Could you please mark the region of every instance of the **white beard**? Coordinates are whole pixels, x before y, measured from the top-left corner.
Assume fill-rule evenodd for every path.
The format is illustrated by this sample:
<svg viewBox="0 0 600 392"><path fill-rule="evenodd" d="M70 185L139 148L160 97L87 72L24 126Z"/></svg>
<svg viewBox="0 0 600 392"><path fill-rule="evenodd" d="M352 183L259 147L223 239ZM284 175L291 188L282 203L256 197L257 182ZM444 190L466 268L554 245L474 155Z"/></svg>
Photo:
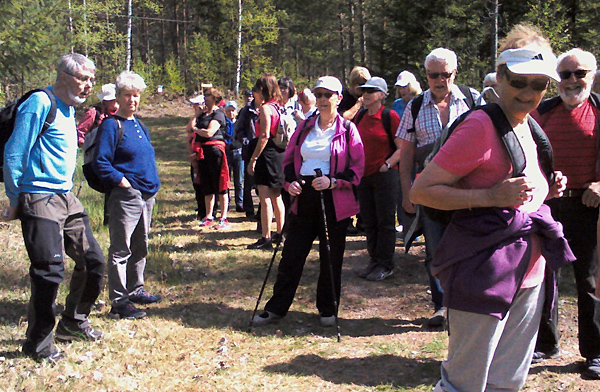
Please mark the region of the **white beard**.
<svg viewBox="0 0 600 392"><path fill-rule="evenodd" d="M572 91L568 91L559 87L559 94L562 100L567 104L571 106L577 106L583 103L589 96L591 92L591 83L586 90L582 90L576 94Z"/></svg>
<svg viewBox="0 0 600 392"><path fill-rule="evenodd" d="M85 97L81 97L72 93L73 92L68 91L69 98L73 101L78 105L83 104L86 100L86 98Z"/></svg>

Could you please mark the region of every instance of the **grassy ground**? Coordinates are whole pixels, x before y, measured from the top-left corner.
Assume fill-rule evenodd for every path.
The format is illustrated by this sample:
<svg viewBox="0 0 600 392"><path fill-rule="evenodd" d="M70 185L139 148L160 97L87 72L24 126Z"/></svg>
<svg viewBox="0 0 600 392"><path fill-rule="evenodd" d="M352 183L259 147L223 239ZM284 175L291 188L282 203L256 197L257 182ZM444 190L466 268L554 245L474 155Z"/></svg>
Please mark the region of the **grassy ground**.
<svg viewBox="0 0 600 392"><path fill-rule="evenodd" d="M294 303L288 316L279 324L247 332L248 324L272 253L246 250L245 246L257 240L256 223L247 221L241 214L231 212L231 228L223 232L198 227L182 135L187 118L166 116L145 119L152 131L163 186L156 205L149 260L146 273L148 290L162 294L165 298L160 304L147 307L148 318L135 321L108 319L109 308L101 303L91 317L94 326L106 332L104 342L57 344L68 358L55 366L37 363L19 354L26 327L25 317L28 298L27 256L22 245L19 222L0 226L0 240L4 244L0 268L0 391L414 391L431 391L439 376L440 361L445 357L448 337L445 331L428 329L422 325L432 311L427 292L422 243L405 256L398 241L397 273L386 281L375 283L361 280L351 271L366 264L364 236L349 236L343 274L343 288L340 318L342 341L337 344L335 329L320 328L314 302L318 265L316 253L311 253ZM598 382L582 380L577 371L578 353L576 337L576 310L570 271L564 274L561 320L563 357L532 368L525 391L598 391ZM106 251L108 240L107 230L101 225L102 197L84 185L80 195L92 219L98 240ZM58 303L64 303L68 280L61 287ZM274 275L272 273L263 300L270 297ZM103 303L109 303L106 289L101 296Z"/></svg>

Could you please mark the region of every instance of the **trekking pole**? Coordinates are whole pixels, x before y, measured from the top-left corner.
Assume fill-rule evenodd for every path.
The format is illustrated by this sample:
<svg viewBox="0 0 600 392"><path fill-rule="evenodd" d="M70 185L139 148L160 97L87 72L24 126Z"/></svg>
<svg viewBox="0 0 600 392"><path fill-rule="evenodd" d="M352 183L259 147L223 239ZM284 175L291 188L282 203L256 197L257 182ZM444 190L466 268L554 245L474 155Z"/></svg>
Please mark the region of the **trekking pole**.
<svg viewBox="0 0 600 392"><path fill-rule="evenodd" d="M267 272L262 285L259 295L257 299L256 305L251 318L249 325L248 331L249 333L252 331L254 318L256 315L259 305L261 299L273 265L275 258L280 246L281 242L283 238L283 235L280 235L275 245L274 251L268 267Z"/></svg>
<svg viewBox="0 0 600 392"><path fill-rule="evenodd" d="M326 212L323 191L319 191L321 207L323 216L324 230L324 239L326 247L326 251L325 260L328 265L331 281L332 299L333 297L334 311L335 323L337 331L337 341L341 343L341 335L340 328L338 320L338 304L335 287L335 283L331 261L330 254L331 253L328 238L328 229ZM323 174L320 168L315 168L316 177L322 177Z"/></svg>
<svg viewBox="0 0 600 392"><path fill-rule="evenodd" d="M85 180L85 178L83 178L80 183L78 190L76 194L76 197L79 198L79 195L84 184Z"/></svg>

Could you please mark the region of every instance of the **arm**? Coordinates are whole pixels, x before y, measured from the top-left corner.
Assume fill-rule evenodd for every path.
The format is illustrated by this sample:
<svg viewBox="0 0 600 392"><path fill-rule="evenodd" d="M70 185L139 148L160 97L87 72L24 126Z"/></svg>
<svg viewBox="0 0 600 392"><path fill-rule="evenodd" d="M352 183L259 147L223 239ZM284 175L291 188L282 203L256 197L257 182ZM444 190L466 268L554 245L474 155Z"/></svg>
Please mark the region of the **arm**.
<svg viewBox="0 0 600 392"><path fill-rule="evenodd" d="M35 93L23 103L17 110L14 129L12 134L5 146L4 157L4 178L6 194L9 199L11 208L18 206L18 199L20 191L20 183L23 176L29 166L30 153L36 142L45 120L50 110L51 105L49 97L43 92Z"/></svg>
<svg viewBox="0 0 600 392"><path fill-rule="evenodd" d="M253 153L250 159L247 170L250 175L254 175L254 171L256 163L256 161L261 154L269 140L271 123L271 108L266 104L262 106L259 117L260 127L260 132L257 144Z"/></svg>
<svg viewBox="0 0 600 392"><path fill-rule="evenodd" d="M406 140L400 139L400 154L399 152L400 160L399 171L402 193L402 206L407 213L412 214L416 214L416 208L409 198L409 194L412 186L412 175L414 167L415 143Z"/></svg>
<svg viewBox="0 0 600 392"><path fill-rule="evenodd" d="M525 177L521 177L505 179L489 189L462 189L454 187L461 177L443 169L433 161L429 163L416 179L410 191L410 201L416 204L420 204L443 210L452 210L482 207L511 207L523 205L528 201L529 197L527 192L531 190L532 186Z"/></svg>
<svg viewBox="0 0 600 392"><path fill-rule="evenodd" d="M354 106L347 110L343 113L343 118L352 121L356 115L361 108L362 106L363 100L362 96L357 99L357 101Z"/></svg>
<svg viewBox="0 0 600 392"><path fill-rule="evenodd" d="M554 198L562 197L562 195L567 185L567 177L563 175L562 171L555 171L555 182L550 186L548 195L546 199L547 200Z"/></svg>
<svg viewBox="0 0 600 392"><path fill-rule="evenodd" d="M194 130L195 133L202 137L210 138L211 137L220 129L221 125L219 121L212 119L209 123L209 124L208 128L204 129L200 129L196 128Z"/></svg>

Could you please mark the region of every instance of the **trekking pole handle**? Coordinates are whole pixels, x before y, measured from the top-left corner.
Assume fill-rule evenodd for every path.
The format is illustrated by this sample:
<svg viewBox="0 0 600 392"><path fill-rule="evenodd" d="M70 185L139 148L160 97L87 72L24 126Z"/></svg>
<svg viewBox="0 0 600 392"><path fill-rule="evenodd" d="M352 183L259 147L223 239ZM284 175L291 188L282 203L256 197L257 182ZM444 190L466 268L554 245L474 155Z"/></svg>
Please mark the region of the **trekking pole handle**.
<svg viewBox="0 0 600 392"><path fill-rule="evenodd" d="M322 177L323 175L322 170L319 168L315 168L314 170L316 174L316 177Z"/></svg>

